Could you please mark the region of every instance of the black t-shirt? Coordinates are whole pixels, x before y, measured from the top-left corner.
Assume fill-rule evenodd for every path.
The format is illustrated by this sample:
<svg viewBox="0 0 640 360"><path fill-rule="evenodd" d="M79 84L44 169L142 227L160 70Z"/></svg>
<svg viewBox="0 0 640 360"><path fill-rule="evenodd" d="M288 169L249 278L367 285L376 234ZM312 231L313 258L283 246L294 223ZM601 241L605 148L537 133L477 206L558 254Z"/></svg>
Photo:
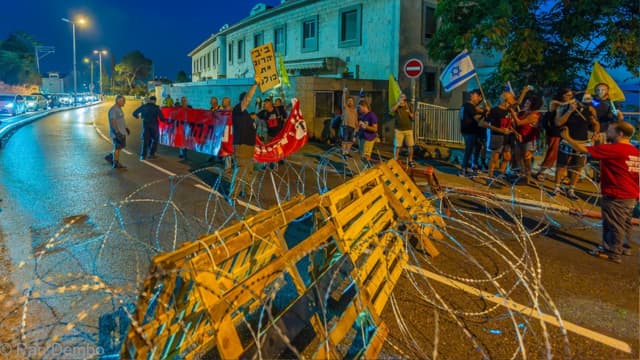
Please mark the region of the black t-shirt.
<svg viewBox="0 0 640 360"><path fill-rule="evenodd" d="M267 128L267 132L270 137L275 137L279 133L283 126L283 120L278 110L274 108L273 111L268 111L265 109L259 112L257 116L265 121Z"/></svg>
<svg viewBox="0 0 640 360"><path fill-rule="evenodd" d="M588 132L591 126L591 122L589 121L591 114L586 106L578 109L571 114L569 118L565 124L569 131L569 135L574 139L580 141L584 141L589 140ZM558 109L560 116L564 115L568 110L570 106L563 106Z"/></svg>
<svg viewBox="0 0 640 360"><path fill-rule="evenodd" d="M461 111L461 134L473 134L478 135L484 129L478 125L478 121L474 118L479 114L483 113L476 111L476 106L469 102L463 104Z"/></svg>
<svg viewBox="0 0 640 360"><path fill-rule="evenodd" d="M510 112L506 109L503 109L499 107L492 108L487 116L487 120L492 126L506 129L511 127L511 120L508 116ZM491 130L491 135L503 135L502 133Z"/></svg>
<svg viewBox="0 0 640 360"><path fill-rule="evenodd" d="M241 110L241 104L237 104L234 108L232 113L233 135L233 141L234 145L248 145L255 146L256 142L256 129L249 113L245 110Z"/></svg>
<svg viewBox="0 0 640 360"><path fill-rule="evenodd" d="M617 119L613 114L611 102L610 100L594 100L593 103L599 123L602 124L613 122L615 122Z"/></svg>

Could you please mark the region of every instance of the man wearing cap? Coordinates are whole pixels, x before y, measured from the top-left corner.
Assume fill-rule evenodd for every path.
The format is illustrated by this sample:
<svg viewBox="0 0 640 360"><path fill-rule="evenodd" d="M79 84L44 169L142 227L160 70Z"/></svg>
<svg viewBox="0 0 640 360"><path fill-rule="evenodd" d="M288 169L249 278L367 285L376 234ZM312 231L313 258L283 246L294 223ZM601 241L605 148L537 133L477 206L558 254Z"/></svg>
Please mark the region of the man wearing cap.
<svg viewBox="0 0 640 360"><path fill-rule="evenodd" d="M156 104L156 96L151 96L148 102L141 106L133 112L133 116L137 118L142 117L143 125L142 137L143 139L139 159L144 161L148 154L148 159L153 159L157 158L155 155L159 138L159 125L158 120L167 121L160 109Z"/></svg>

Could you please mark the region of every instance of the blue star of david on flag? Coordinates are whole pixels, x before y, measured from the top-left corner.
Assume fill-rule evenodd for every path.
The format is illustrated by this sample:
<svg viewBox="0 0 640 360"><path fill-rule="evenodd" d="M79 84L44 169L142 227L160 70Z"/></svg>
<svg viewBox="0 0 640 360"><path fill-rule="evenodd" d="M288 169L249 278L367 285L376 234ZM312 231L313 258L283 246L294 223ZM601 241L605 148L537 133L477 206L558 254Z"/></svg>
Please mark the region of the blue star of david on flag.
<svg viewBox="0 0 640 360"><path fill-rule="evenodd" d="M444 90L448 92L461 85L476 74L474 66L467 50L464 50L453 59L441 73L440 80L443 86Z"/></svg>

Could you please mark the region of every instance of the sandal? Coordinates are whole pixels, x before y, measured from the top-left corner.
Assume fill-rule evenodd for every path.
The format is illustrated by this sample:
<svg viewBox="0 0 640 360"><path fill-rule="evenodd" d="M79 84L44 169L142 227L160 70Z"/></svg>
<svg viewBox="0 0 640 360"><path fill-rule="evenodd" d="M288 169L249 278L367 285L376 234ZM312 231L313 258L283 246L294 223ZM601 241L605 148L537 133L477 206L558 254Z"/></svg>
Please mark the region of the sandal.
<svg viewBox="0 0 640 360"><path fill-rule="evenodd" d="M617 263L621 263L622 261L620 256L615 254L613 254L608 251L601 246L599 246L589 251L589 254L596 257L607 260Z"/></svg>

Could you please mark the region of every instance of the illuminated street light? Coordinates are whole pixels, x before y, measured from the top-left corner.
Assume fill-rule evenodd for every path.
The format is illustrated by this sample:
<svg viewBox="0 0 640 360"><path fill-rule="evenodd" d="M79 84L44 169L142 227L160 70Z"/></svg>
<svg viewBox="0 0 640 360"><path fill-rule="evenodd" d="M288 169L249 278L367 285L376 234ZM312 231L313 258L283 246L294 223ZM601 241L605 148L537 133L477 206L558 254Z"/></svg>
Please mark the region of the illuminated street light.
<svg viewBox="0 0 640 360"><path fill-rule="evenodd" d="M100 95L102 95L103 91L103 86L102 63L102 57L103 53L104 55L108 54L106 50L93 50L94 54L98 54L99 58L99 68L100 74L99 81Z"/></svg>
<svg viewBox="0 0 640 360"><path fill-rule="evenodd" d="M62 18L61 20L68 23L72 24L72 28L73 50L73 72L74 90L74 94L78 93L77 92L77 75L76 66L77 68L76 61L76 42L75 29L76 23L80 25L84 25L87 21L83 18L79 18L79 19L75 21L72 21L66 18Z"/></svg>
<svg viewBox="0 0 640 360"><path fill-rule="evenodd" d="M94 81L93 72L94 74L93 67L93 61L90 59L85 57L83 60L84 63L90 64L90 74L91 72L90 78L90 82L89 89L92 95L93 93L94 85Z"/></svg>

